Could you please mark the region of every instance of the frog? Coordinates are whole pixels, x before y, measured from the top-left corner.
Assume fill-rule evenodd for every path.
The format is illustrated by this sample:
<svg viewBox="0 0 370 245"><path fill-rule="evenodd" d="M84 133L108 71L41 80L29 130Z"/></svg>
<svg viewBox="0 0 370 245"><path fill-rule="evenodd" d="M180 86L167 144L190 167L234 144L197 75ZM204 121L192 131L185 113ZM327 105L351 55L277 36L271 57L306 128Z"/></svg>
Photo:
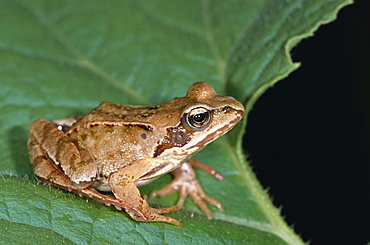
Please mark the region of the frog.
<svg viewBox="0 0 370 245"><path fill-rule="evenodd" d="M28 150L33 170L40 182L77 194L82 197L89 198L124 211L134 220L148 222L163 222L182 227L182 223L178 220L163 214L167 214L181 209L188 195L210 220L213 216L205 201L223 211L222 204L205 193L197 179L194 168L198 168L207 172L219 179L223 179L222 175L214 169L192 157L207 145L232 129L244 117L244 106L233 97L218 95L212 86L204 82L196 82L191 85L185 97L176 97L167 103L146 106L134 105L122 105L109 102L103 102L88 114L51 121L40 119L35 120L30 126L28 134ZM168 173L172 174L173 180L162 189L151 193L149 197L164 196L179 191L179 198L175 206L154 208L149 205L146 196L141 195L138 187L145 185Z"/></svg>

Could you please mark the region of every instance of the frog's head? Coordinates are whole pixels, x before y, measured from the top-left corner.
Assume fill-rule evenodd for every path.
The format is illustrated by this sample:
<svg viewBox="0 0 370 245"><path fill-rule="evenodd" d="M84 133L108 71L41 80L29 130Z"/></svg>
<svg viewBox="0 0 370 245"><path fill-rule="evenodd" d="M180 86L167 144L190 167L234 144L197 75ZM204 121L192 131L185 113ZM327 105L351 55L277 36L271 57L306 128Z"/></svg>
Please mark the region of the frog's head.
<svg viewBox="0 0 370 245"><path fill-rule="evenodd" d="M184 160L200 150L209 143L231 130L242 118L244 114L244 109L243 105L232 97L218 95L210 85L204 82L195 82L189 89L186 96L181 98L176 98L173 103L183 104L179 122L175 126L167 128L167 134L157 147L153 156L159 156L163 158L175 158Z"/></svg>

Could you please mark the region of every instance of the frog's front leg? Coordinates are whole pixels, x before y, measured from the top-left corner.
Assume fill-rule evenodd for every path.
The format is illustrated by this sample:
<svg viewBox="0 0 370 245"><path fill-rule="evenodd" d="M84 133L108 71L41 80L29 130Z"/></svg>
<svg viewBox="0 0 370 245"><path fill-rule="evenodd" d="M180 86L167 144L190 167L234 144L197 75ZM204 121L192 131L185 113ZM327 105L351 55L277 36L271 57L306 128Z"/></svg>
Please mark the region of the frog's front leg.
<svg viewBox="0 0 370 245"><path fill-rule="evenodd" d="M209 219L213 217L211 212L203 200L204 200L217 207L220 211L224 211L221 203L207 195L203 190L197 179L196 175L192 167L192 166L198 168L207 172L213 175L218 179L221 180L223 179L222 175L215 170L208 166L194 159L191 159L184 163L178 168L171 172L174 178L171 183L167 185L162 189L158 191L153 192L149 195L152 197L157 196L165 196L174 192L179 191L179 199L177 205L180 209L184 203L187 196L189 195L192 200L199 206L202 211L204 211Z"/></svg>
<svg viewBox="0 0 370 245"><path fill-rule="evenodd" d="M115 197L123 202L128 203L130 207L134 207L136 211L137 209L142 215L138 215L138 212L126 209L126 211L133 219L138 221L155 222L164 222L173 224L182 227L181 221L171 218L160 214L173 212L179 210L179 206L176 206L160 209L151 208L145 199L141 195L138 189L135 185L135 182L142 176L150 172L153 168L153 164L158 164L149 158L135 161L133 164L124 167L120 169L116 172L110 175L109 180L109 185Z"/></svg>

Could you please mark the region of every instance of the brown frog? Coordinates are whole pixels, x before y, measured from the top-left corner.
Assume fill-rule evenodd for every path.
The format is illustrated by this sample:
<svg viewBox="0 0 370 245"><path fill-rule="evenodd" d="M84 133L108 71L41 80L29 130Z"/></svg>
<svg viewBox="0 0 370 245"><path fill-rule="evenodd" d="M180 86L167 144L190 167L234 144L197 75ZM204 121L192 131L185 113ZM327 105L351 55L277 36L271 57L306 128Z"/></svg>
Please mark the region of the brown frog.
<svg viewBox="0 0 370 245"><path fill-rule="evenodd" d="M162 214L180 210L188 194L207 215L209 219L213 217L204 200L222 210L222 204L205 194L198 182L192 167L196 167L206 171L222 180L222 175L206 165L190 157L208 144L233 128L242 118L244 114L244 107L232 97L218 95L208 83L198 82L191 85L186 96L174 99L161 105L143 106L120 105L109 102L103 102L95 109L86 115L59 120L51 122L41 119L36 120L30 127L28 145L31 162L35 173L42 182L91 198L107 205L113 205L119 210L124 209L134 220L150 222L167 222L181 227L182 223L177 220ZM173 181L161 190L152 193L151 196L163 196L179 190L179 200L176 206L156 209L150 207L145 199L141 195L137 187L148 183L160 176L170 172L174 177ZM114 196L103 194L98 191L111 191Z"/></svg>

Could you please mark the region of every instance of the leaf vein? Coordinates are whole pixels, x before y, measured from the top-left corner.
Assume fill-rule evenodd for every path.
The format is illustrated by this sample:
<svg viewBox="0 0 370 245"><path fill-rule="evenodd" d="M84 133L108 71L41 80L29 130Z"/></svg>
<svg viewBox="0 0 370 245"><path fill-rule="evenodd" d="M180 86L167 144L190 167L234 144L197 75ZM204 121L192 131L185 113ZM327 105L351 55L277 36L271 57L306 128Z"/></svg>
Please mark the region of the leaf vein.
<svg viewBox="0 0 370 245"><path fill-rule="evenodd" d="M138 101L145 104L149 104L151 102L141 94L138 93L130 87L119 81L89 59L78 50L68 39L53 22L43 11L35 7L31 4L26 2L23 0L13 0L32 13L40 23L43 26L57 39L59 43L69 51L77 60L77 64L101 78L107 82L113 85L124 92L130 95Z"/></svg>

